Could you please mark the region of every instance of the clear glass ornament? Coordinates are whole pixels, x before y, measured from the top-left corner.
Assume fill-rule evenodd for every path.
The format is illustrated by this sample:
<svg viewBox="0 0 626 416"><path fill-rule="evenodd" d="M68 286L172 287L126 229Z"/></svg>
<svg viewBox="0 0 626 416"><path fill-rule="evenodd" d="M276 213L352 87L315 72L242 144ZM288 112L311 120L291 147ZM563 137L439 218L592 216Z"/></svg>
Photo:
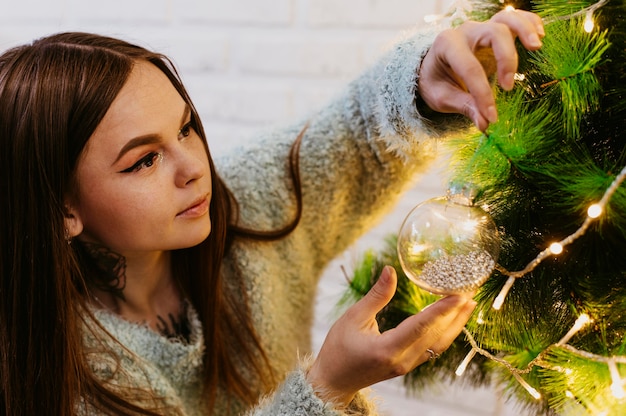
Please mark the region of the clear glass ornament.
<svg viewBox="0 0 626 416"><path fill-rule="evenodd" d="M474 190L466 186L450 188L447 196L430 199L418 205L408 214L401 227L398 237L397 250L401 265L408 278L422 288L432 293L443 295L472 292L478 289L491 274L497 262L500 249L500 238L496 225L490 215L481 208L473 204Z"/></svg>

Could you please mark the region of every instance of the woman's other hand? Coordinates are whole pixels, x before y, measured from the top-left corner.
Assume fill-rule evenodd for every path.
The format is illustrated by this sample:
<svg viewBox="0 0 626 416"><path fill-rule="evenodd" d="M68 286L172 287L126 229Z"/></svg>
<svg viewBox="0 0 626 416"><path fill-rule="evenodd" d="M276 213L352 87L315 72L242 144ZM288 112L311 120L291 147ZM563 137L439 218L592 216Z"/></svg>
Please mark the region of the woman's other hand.
<svg viewBox="0 0 626 416"><path fill-rule="evenodd" d="M421 312L406 319L396 328L380 333L375 316L392 298L396 290L397 278L395 270L387 265L376 283L366 296L346 311L331 328L317 357L308 373L308 379L322 400L347 405L359 390L381 381L405 374L431 358L431 352L438 354L447 349L458 335L468 320L476 304L473 300L466 297L455 295L442 298Z"/></svg>
<svg viewBox="0 0 626 416"><path fill-rule="evenodd" d="M448 29L439 34L423 60L419 71L418 92L425 103L433 110L444 113L460 113L468 117L483 132L489 124L497 120L495 101L489 79L493 74L497 74L497 81L503 89L510 90L514 84L514 75L517 70L518 58L514 42L517 37L528 50L538 50L541 46L541 38L545 35L541 17L528 11L510 9L501 11L485 22L475 22L469 21L454 29Z"/></svg>

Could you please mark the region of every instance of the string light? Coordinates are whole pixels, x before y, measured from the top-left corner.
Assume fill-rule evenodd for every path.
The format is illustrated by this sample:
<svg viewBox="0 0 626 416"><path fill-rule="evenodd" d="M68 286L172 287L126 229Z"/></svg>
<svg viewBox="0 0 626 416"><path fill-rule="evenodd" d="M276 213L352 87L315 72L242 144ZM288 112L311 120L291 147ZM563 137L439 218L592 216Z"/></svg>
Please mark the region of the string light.
<svg viewBox="0 0 626 416"><path fill-rule="evenodd" d="M481 325L485 323L484 317L483 314L483 310L479 311L476 321L477 324Z"/></svg>
<svg viewBox="0 0 626 416"><path fill-rule="evenodd" d="M587 214L589 217L594 219L599 217L602 214L603 210L602 206L599 204L593 204L591 205L590 205L587 211Z"/></svg>
<svg viewBox="0 0 626 416"><path fill-rule="evenodd" d="M519 374L515 373L513 373L513 375L520 384L523 387L527 390L529 394L537 400L541 399L541 394L534 388L523 379Z"/></svg>
<svg viewBox="0 0 626 416"><path fill-rule="evenodd" d="M567 20L572 18L578 16L585 14L586 18L585 25L589 18L593 24L592 16L594 12L605 4L609 0L601 0L597 2L585 8L584 8L577 12L567 15L561 16L557 16L543 19L544 23L545 24L556 21L561 20Z"/></svg>
<svg viewBox="0 0 626 416"><path fill-rule="evenodd" d="M469 331L464 329L472 348L455 372L457 376L463 375L473 358L478 353L507 368L511 374L528 392L531 396L538 400L542 397L540 392L525 381L521 375L529 373L535 366L549 369L553 367L545 359L554 348L564 349L585 359L608 364L611 375L611 382L610 389L614 397L619 400L626 398L624 383L619 373L617 362L626 364L626 357L613 357L609 358L578 349L567 344L575 334L591 322L590 317L586 314L581 314L567 334L560 339L558 343L550 345L542 351L522 369L515 368L504 358L495 356L489 352L480 348ZM566 246L572 243L586 232L593 221L601 217L611 197L626 178L626 168L625 166L605 191L603 196L599 202L591 204L587 210L587 217L579 229L561 241L553 243L539 254L523 269L519 271L509 272L499 265L495 268L508 278L492 306L496 310L501 309L506 297L516 280L531 272L546 258L550 256L561 254ZM605 4L608 0L601 0L580 12L552 20L561 20L585 13L585 31L592 32L594 28L593 13L600 7ZM575 400L575 396L569 389L564 392L566 397ZM477 323L483 323L483 317L479 313ZM566 374L572 374L572 369L565 369ZM508 5L505 9L510 10Z"/></svg>
<svg viewBox="0 0 626 416"><path fill-rule="evenodd" d="M621 379L617 365L614 357L610 357L607 364L610 372L612 381L611 386L611 391L614 397L618 399L622 399L626 396L626 392L624 391L622 379Z"/></svg>
<svg viewBox="0 0 626 416"><path fill-rule="evenodd" d="M547 347L542 351L522 369L514 367L506 359L498 357L479 347L471 333L465 327L463 330L472 347L454 373L458 376L463 375L474 357L479 354L505 367L527 392L538 401L541 397L540 392L529 384L521 375L527 374L536 366L549 369L553 367L544 358L555 348L563 349L584 359L607 364L611 375L611 382L610 389L614 397L618 399L626 398L624 383L619 373L617 363L626 364L626 356L617 356L607 357L580 350L568 344L572 337L592 321L587 314L581 314L566 335L561 338L558 342ZM539 254L522 270L510 272L498 265L496 269L508 278L493 304L493 309L498 310L502 307L506 297L516 280L530 273L546 258L550 256L561 254L565 247L584 234L592 222L597 219L605 212L607 204L613 194L626 178L626 167L624 167L607 189L599 202L590 205L587 210L587 217L579 229L561 241L553 243ZM593 17L594 12L608 2L608 0L600 0L590 6L569 15L544 18L544 24L560 20L565 20L585 14L584 30L590 34L596 26ZM457 7L455 15L464 10L460 5L467 2L457 0ZM569 389L563 393L570 399L577 399ZM485 323L481 311L477 320L478 325ZM514 7L506 4L505 11L515 11ZM524 74L516 74L516 79L524 80ZM565 369L566 374L572 374L572 369ZM609 413L605 412L596 414L602 416ZM498 0L503 5L505 0Z"/></svg>
<svg viewBox="0 0 626 416"><path fill-rule="evenodd" d="M561 338L557 345L563 345L568 343L570 339L586 325L591 322L590 317L586 314L582 313L575 322L573 326L566 335Z"/></svg>
<svg viewBox="0 0 626 416"><path fill-rule="evenodd" d="M521 278L532 271L546 258L552 255L560 254L566 246L572 243L586 232L592 222L598 218L604 212L609 200L626 178L626 167L624 167L605 191L600 201L591 205L587 211L587 216L584 222L575 232L559 242L553 243L546 249L541 252L522 270L511 272L498 265L496 268L500 273L510 277L507 281L492 305L493 309L499 310L502 306L506 296L517 278Z"/></svg>
<svg viewBox="0 0 626 416"><path fill-rule="evenodd" d="M509 291L515 282L516 278L514 276L510 276L501 290L499 294L494 301L493 306L492 304L493 309L498 310L500 310L502 306Z"/></svg>
<svg viewBox="0 0 626 416"><path fill-rule="evenodd" d="M455 372L456 375L459 376L463 375L469 364L477 352L474 348L472 348L461 363L457 368Z"/></svg>
<svg viewBox="0 0 626 416"><path fill-rule="evenodd" d="M563 245L557 242L550 244L549 249L550 253L556 255L561 254L563 251Z"/></svg>
<svg viewBox="0 0 626 416"><path fill-rule="evenodd" d="M585 32L590 33L593 31L595 25L593 19L593 13L591 10L587 12L586 17L584 23L584 28Z"/></svg>

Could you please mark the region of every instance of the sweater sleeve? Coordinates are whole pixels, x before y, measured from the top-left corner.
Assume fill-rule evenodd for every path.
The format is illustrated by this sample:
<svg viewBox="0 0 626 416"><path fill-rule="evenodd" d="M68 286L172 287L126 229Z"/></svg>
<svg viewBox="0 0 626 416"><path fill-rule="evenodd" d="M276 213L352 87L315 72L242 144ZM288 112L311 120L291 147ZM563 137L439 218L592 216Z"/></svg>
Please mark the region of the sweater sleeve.
<svg viewBox="0 0 626 416"><path fill-rule="evenodd" d="M316 395L312 386L307 382L304 370L299 368L291 373L273 395L265 398L247 416L357 416L374 416L378 414L375 409L372 402L368 400L362 392L358 393L348 407L341 409L335 407L330 403L324 402Z"/></svg>
<svg viewBox="0 0 626 416"><path fill-rule="evenodd" d="M426 119L419 114L415 101L419 65L437 33L430 31L420 32L397 45L347 87L325 107L289 128L268 130L258 139L219 161L218 170L233 191L241 207L241 225L255 229L270 230L282 227L294 217L295 207L294 187L288 175L289 150L298 135L306 126L299 159L304 208L299 226L290 236L289 254L282 256L290 267L320 272L329 261L344 250L393 207L399 197L429 165L436 153L436 139L468 125L455 116Z"/></svg>

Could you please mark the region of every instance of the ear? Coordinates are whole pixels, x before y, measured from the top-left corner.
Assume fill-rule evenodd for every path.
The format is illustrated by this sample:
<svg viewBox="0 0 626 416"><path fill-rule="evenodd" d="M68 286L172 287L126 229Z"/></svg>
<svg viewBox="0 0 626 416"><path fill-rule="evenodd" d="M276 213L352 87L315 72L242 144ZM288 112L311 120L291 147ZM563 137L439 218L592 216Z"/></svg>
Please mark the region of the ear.
<svg viewBox="0 0 626 416"><path fill-rule="evenodd" d="M67 231L67 237L73 238L81 234L83 230L83 224L80 216L78 210L74 206L74 205L66 201L65 208L65 216L64 220L65 224L65 228Z"/></svg>

